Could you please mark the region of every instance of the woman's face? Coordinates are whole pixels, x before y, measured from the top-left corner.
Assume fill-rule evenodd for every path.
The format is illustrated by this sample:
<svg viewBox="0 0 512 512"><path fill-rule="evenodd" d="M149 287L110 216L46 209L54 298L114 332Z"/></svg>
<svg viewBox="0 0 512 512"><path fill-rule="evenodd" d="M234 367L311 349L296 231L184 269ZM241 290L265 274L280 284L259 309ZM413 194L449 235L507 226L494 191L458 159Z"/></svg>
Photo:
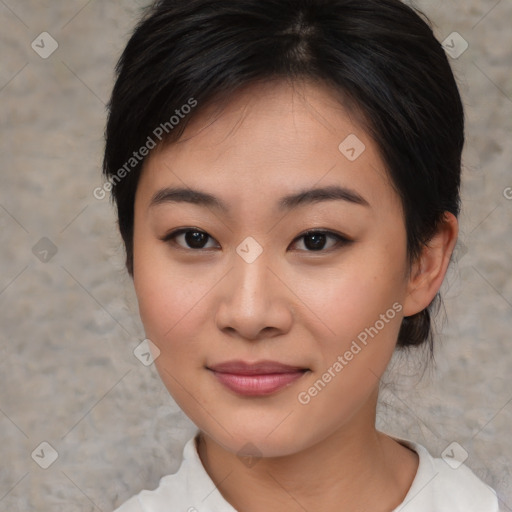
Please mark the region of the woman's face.
<svg viewBox="0 0 512 512"><path fill-rule="evenodd" d="M376 389L392 354L407 301L406 233L400 200L391 185L374 143L330 94L328 89L305 84L299 93L286 84L251 87L234 97L228 108L211 124L204 115L189 125L180 143L153 150L147 160L136 192L134 238L134 283L146 335L161 351L154 362L165 385L181 408L201 430L234 454L249 442L264 456L287 455L306 448L342 430L365 426L373 429ZM273 361L305 370L264 377L217 374L210 368L233 359L248 362ZM183 189L189 196L171 195L172 189ZM331 195L311 191L331 187ZM169 237L174 231L186 229L190 232ZM208 201L193 190L217 199Z"/></svg>

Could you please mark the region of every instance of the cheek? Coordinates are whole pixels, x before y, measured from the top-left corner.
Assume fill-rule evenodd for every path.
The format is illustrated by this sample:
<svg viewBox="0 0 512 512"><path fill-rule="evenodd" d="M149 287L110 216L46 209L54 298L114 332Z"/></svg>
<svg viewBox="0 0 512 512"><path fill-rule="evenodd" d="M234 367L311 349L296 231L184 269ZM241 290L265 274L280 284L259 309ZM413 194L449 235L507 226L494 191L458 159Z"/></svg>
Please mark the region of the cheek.
<svg viewBox="0 0 512 512"><path fill-rule="evenodd" d="M191 286L183 275L174 270L165 256L165 247L162 242L154 239L150 234L148 228L143 229L142 225L138 230L136 223L134 237L134 270L133 281L139 307L140 316L148 337L155 337L152 341L161 343L164 337L185 314L192 293Z"/></svg>
<svg viewBox="0 0 512 512"><path fill-rule="evenodd" d="M201 340L200 331L214 315L209 296L216 284L222 276L219 272L206 268L198 269L197 265L181 265L172 261L165 246L148 241L148 243L138 245L134 251L134 285L139 307L140 316L146 335L162 351L156 365L163 364L174 371L180 372L183 361L199 361L201 354L199 347Z"/></svg>
<svg viewBox="0 0 512 512"><path fill-rule="evenodd" d="M205 301L200 299L207 293L206 275L204 279L194 279L170 266L168 261L164 264L154 257L148 258L141 256L134 267L134 284L139 306L139 311L146 335L160 350L160 354L155 360L155 365L162 381L175 401L193 421L200 421L200 410L190 406L201 400L201 393L197 393L196 372L204 366L203 355L200 331L208 312L204 310ZM190 396L191 391L197 399L191 401Z"/></svg>
<svg viewBox="0 0 512 512"><path fill-rule="evenodd" d="M348 418L374 393L394 351L402 317L401 293L402 288L400 279L395 278L377 256L373 273L368 271L369 260L360 260L339 273L338 280L326 281L323 294L309 294L311 309L319 312L321 319L335 333L327 337L317 334L319 357L315 368L316 373L307 386L303 387L298 397L299 403L307 405L308 414L304 421L304 428L315 428L314 418L325 418L325 430L333 429ZM397 271L396 276L402 275Z"/></svg>
<svg viewBox="0 0 512 512"><path fill-rule="evenodd" d="M197 306L200 301L203 286L197 281L191 281L185 276L173 271L170 267L160 267L154 264L146 265L139 261L134 271L134 284L139 306L140 316L148 337L153 337L161 350L173 343L177 332L183 331L197 312Z"/></svg>
<svg viewBox="0 0 512 512"><path fill-rule="evenodd" d="M400 305L393 308L393 304L402 305L405 289L405 282L403 278L405 259L405 252L383 246L382 250L368 251L365 247L346 258L341 265L327 272L320 270L295 280L297 294L301 300L320 321L324 336L317 339L325 339L325 334L329 332L327 345L336 340L345 343L355 338L360 333L374 325L384 314L386 328L381 330L390 334L391 342L395 342L392 335L397 333L401 319L399 313ZM377 327L381 327L380 321Z"/></svg>

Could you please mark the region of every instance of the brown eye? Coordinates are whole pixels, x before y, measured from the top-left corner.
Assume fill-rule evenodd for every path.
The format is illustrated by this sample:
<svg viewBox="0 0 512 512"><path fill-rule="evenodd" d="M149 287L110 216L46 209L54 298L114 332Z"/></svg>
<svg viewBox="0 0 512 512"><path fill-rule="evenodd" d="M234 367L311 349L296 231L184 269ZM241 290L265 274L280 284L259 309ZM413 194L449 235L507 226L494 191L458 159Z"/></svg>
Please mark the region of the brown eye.
<svg viewBox="0 0 512 512"><path fill-rule="evenodd" d="M352 241L343 236L329 231L309 231L296 238L294 242L302 239L304 240L303 244L305 248L300 250L305 250L308 252L320 252L322 251L326 252L334 248L344 246ZM329 239L334 242L330 244L327 243ZM326 244L330 245L326 248Z"/></svg>
<svg viewBox="0 0 512 512"><path fill-rule="evenodd" d="M172 232L165 236L162 240L166 242L171 242L185 249L200 250L212 247L205 247L209 239L214 240L212 237L205 232L194 228L182 228Z"/></svg>

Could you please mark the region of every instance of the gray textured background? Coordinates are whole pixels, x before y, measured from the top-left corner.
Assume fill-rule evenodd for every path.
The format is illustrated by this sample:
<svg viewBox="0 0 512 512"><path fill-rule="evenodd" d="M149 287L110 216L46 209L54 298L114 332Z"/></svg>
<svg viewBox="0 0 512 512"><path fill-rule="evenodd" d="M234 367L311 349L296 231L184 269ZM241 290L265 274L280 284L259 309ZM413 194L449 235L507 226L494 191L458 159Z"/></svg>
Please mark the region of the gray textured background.
<svg viewBox="0 0 512 512"><path fill-rule="evenodd" d="M131 284L123 269L123 255L110 202L93 198L92 190L102 183L100 173L106 104L112 85L114 65L143 2L87 0L60 1L0 0L0 240L0 511L110 511L139 490L156 487L160 477L175 470L180 464L182 447L194 429L162 386L153 366L145 367L132 352L144 337ZM463 208L458 263L452 266L444 286L447 321L438 325L437 367L419 382L415 375L418 357L397 358L389 374L390 386L383 391L378 425L387 432L421 442L437 457L454 440L470 454L465 463L499 492L503 510L512 510L512 402L510 332L512 325L512 199L511 161L512 89L512 4L511 0L418 2L435 24L435 32L440 41L456 30L469 44L468 51L452 61L467 111L467 145L464 157ZM60 46L48 59L42 59L30 46L42 31L48 31ZM58 451L58 459L47 469L40 468L30 454L45 440ZM52 247L40 238L48 237L57 249L57 254L40 252ZM44 455L34 459L48 462L49 450Z"/></svg>

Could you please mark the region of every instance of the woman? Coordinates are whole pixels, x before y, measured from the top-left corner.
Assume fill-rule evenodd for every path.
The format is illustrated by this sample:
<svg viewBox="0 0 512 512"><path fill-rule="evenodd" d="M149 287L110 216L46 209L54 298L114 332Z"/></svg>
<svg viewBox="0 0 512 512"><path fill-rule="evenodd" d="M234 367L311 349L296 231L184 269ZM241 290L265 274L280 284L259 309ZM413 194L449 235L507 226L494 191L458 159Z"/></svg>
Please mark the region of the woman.
<svg viewBox="0 0 512 512"><path fill-rule="evenodd" d="M119 508L119 512L184 510L246 512L265 510L497 512L497 495L457 459L457 447L449 447L445 457L435 458L414 441L394 438L376 429L375 420L380 380L395 349L433 344L429 321L457 239L461 158L464 141L464 115L459 93L445 53L420 15L397 0L194 0L186 1L157 1L134 32L118 64L106 134L104 172L117 207L120 228L148 342L160 376L174 399L199 430L184 448L184 461L176 474L163 477L157 490L141 492Z"/></svg>

